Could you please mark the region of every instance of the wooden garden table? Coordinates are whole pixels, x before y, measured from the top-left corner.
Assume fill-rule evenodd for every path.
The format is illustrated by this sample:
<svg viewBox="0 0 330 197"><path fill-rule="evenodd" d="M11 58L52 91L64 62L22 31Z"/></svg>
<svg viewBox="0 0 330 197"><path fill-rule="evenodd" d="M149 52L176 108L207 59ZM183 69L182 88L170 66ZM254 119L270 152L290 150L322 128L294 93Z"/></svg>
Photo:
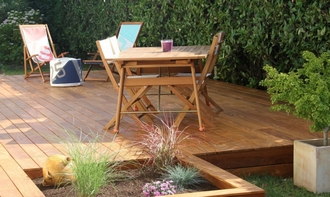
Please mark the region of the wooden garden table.
<svg viewBox="0 0 330 197"><path fill-rule="evenodd" d="M116 119L114 128L114 132L118 132L121 116L121 114L126 113L126 109L131 106L121 106L123 105L122 101L125 87L129 87L158 86L192 85L194 90L193 93L196 99L194 103L189 103L196 107L195 113L197 113L200 130L204 129L203 127L197 89L195 71L195 62L207 58L210 46L174 46L171 52L162 52L162 47L135 47L122 51L116 56L112 58L119 73L120 79L120 86L118 94L118 100L115 119ZM157 68L161 70L163 68L176 68L181 67L189 68L191 75L189 76L178 77L172 76L160 76L156 78L133 78L127 77L127 72L133 68L137 69L150 68ZM177 127L182 122L183 117L176 119L174 123ZM146 112L150 114L150 111Z"/></svg>

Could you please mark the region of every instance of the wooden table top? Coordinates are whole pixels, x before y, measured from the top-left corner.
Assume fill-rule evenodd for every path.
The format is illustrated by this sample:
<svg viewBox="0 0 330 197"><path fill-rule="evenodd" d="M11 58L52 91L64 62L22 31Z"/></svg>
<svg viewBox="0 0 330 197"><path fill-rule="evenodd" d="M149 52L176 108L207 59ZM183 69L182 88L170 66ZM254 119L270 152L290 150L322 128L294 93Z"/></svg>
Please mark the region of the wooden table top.
<svg viewBox="0 0 330 197"><path fill-rule="evenodd" d="M163 52L161 47L138 47L130 48L120 52L120 53L112 58L112 60L117 61L132 61L165 60L169 60L173 59L177 60L184 59L202 59L207 57L210 47L211 46L174 46L171 52Z"/></svg>

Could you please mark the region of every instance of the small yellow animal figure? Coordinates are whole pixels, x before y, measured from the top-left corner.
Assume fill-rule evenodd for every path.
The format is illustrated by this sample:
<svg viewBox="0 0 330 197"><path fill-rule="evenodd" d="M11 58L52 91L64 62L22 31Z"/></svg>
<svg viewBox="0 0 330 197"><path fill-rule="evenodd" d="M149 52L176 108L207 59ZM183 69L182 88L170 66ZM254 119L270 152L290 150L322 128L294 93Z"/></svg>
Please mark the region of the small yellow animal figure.
<svg viewBox="0 0 330 197"><path fill-rule="evenodd" d="M46 161L43 167L43 181L42 185L45 186L53 186L58 185L56 186L67 184L73 182L71 181L75 181L75 177L72 173L72 162L70 157L58 154L54 154L56 155L49 156Z"/></svg>

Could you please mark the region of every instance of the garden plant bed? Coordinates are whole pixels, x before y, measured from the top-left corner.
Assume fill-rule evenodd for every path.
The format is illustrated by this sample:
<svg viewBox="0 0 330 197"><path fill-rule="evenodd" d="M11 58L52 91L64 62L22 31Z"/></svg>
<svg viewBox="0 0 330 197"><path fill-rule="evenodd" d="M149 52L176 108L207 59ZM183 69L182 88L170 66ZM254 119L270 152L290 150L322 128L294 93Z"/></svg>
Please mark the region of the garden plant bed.
<svg viewBox="0 0 330 197"><path fill-rule="evenodd" d="M177 196L184 197L189 197L193 195L195 197L215 196L219 197L230 196L261 197L265 197L265 191L262 189L230 173L194 155L190 155L190 156L179 159L185 163L193 166L199 169L202 176L209 181L207 184L199 185L202 187L183 191ZM123 197L136 196L142 196L142 187L147 183L155 180L159 175L152 173L139 174L139 170L130 170L131 175L135 176L135 178L129 181L119 182L116 185L117 191L110 185L103 188L98 196L98 197L107 196ZM71 184L60 188L46 187L41 186L42 178L32 179L36 185L43 193L46 197L51 196L55 197L60 196L74 196Z"/></svg>
<svg viewBox="0 0 330 197"><path fill-rule="evenodd" d="M149 172L142 172L137 169L131 169L126 171L128 176L135 178L129 179L124 181L116 182L114 187L110 184L103 187L100 192L97 196L100 197L110 197L108 196L117 197L135 197L142 196L142 188L146 183L154 181L159 179L159 175L157 173ZM57 188L51 187L46 187L42 186L42 178L38 178L33 180L34 182L43 193L47 197L49 196L54 197L75 196L72 185L68 185L61 187ZM218 190L218 188L206 180L204 182L193 188L183 190L177 193L190 193L194 192L203 191Z"/></svg>

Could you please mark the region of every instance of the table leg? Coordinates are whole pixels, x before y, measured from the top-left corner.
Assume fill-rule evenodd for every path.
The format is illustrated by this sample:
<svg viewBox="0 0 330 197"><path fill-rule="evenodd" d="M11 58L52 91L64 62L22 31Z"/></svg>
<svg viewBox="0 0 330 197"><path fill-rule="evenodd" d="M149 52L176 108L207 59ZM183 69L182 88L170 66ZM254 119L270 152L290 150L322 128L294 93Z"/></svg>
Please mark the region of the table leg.
<svg viewBox="0 0 330 197"><path fill-rule="evenodd" d="M205 129L203 124L202 123L200 107L199 102L199 97L198 97L199 95L196 83L196 77L195 68L193 64L191 67L191 69L192 77L194 93L195 95L195 102L197 110L198 119L199 125L199 129L200 131L204 131Z"/></svg>
<svg viewBox="0 0 330 197"><path fill-rule="evenodd" d="M119 125L121 124L119 124L121 117L122 98L123 98L124 81L125 77L125 70L126 69L122 68L120 70L120 82L118 94L117 108L116 113L116 120L114 130L115 133L119 132Z"/></svg>
<svg viewBox="0 0 330 197"><path fill-rule="evenodd" d="M185 110L186 111L190 109L190 110L196 108L197 112L198 119L199 125L199 129L200 131L204 131L205 129L203 124L202 123L201 112L199 100L199 89L197 89L201 87L198 86L197 88L196 79L195 73L195 69L192 65L191 69L192 81L193 86L193 90L189 98L189 104L186 103L186 104L182 111L184 112L180 113L179 113L175 120L174 124L177 126L180 124L186 114ZM194 104L195 101L195 106ZM193 106L195 107L192 107Z"/></svg>

